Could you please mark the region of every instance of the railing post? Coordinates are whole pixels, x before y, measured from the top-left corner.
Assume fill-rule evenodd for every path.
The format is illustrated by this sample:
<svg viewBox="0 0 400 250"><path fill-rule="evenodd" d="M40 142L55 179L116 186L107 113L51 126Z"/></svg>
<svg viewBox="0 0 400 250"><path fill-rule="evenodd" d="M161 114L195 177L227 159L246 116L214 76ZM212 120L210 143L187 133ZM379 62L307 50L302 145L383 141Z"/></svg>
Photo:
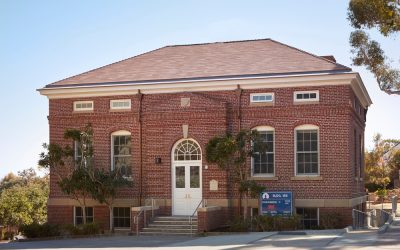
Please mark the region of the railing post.
<svg viewBox="0 0 400 250"><path fill-rule="evenodd" d="M136 223L136 235L139 236L139 220L138 216L134 217L137 219L135 219Z"/></svg>
<svg viewBox="0 0 400 250"><path fill-rule="evenodd" d="M367 214L367 227L370 228L371 228L371 212L369 212L365 213Z"/></svg>

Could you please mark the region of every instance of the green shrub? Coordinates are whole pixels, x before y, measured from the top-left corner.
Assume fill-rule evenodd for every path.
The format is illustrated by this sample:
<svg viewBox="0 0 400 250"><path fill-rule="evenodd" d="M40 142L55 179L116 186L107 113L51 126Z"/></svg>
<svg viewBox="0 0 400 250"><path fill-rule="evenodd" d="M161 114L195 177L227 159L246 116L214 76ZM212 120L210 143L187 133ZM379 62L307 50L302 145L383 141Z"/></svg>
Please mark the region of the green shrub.
<svg viewBox="0 0 400 250"><path fill-rule="evenodd" d="M342 217L340 213L336 212L332 212L332 213L321 214L320 217L320 228L325 229L339 229L342 225Z"/></svg>
<svg viewBox="0 0 400 250"><path fill-rule="evenodd" d="M289 217L283 216L276 216L262 215L258 215L253 218L253 224L255 227L257 231L279 231L292 230L296 230L299 228L300 222L300 218L298 215L288 216Z"/></svg>
<svg viewBox="0 0 400 250"><path fill-rule="evenodd" d="M14 236L14 232L4 231L2 237L3 240L12 240Z"/></svg>
<svg viewBox="0 0 400 250"><path fill-rule="evenodd" d="M46 223L43 224L33 223L32 224L24 225L19 228L19 229L23 234L24 235L29 238L34 238L49 237L58 236L62 233L60 233L60 229L58 225L54 225Z"/></svg>
<svg viewBox="0 0 400 250"><path fill-rule="evenodd" d="M95 223L90 223L86 224L83 224L75 226L73 225L65 225L64 228L66 234L71 235L90 235L99 234L100 232L100 228L99 224Z"/></svg>
<svg viewBox="0 0 400 250"><path fill-rule="evenodd" d="M246 232L249 230L250 226L250 221L246 219L246 220L240 217L238 217L229 223L229 228L227 229L231 232Z"/></svg>

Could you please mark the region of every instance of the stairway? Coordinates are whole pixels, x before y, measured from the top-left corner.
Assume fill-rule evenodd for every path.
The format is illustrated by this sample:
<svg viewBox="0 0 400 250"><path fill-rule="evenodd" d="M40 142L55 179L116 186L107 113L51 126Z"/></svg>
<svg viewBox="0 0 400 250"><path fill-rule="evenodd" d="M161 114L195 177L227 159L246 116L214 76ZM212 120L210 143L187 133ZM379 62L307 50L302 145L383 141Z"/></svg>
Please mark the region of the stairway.
<svg viewBox="0 0 400 250"><path fill-rule="evenodd" d="M197 217L192 217L192 232L191 227L189 220L189 216L159 216L161 217L156 217L139 233L142 235L179 235L186 236L195 235L197 232Z"/></svg>

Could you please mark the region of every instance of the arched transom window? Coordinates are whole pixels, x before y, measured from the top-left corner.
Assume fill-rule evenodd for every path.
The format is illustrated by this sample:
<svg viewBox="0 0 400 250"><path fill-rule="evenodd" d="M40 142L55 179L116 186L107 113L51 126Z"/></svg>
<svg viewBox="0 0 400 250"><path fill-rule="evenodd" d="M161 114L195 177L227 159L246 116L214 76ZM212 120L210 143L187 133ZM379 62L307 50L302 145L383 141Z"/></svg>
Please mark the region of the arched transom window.
<svg viewBox="0 0 400 250"><path fill-rule="evenodd" d="M177 161L188 161L201 160L201 150L198 144L195 142L191 140L186 139L182 141L177 145L176 145L174 153L174 160Z"/></svg>

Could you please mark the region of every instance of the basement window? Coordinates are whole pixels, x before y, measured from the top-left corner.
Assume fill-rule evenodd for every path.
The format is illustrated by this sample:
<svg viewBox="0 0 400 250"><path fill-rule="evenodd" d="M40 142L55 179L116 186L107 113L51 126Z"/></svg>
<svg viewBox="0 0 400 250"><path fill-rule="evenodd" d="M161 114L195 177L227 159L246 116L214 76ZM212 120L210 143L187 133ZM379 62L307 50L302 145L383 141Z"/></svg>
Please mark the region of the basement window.
<svg viewBox="0 0 400 250"><path fill-rule="evenodd" d="M317 208L296 208L296 214L300 216L300 219L301 225L303 228L304 229L314 229L318 228L319 224L319 209Z"/></svg>
<svg viewBox="0 0 400 250"><path fill-rule="evenodd" d="M274 101L274 93L254 93L250 95L250 102L253 103L273 103Z"/></svg>
<svg viewBox="0 0 400 250"><path fill-rule="evenodd" d="M118 110L125 109L123 110L131 109L131 100L129 99L124 99L122 100L111 100L110 103L110 109L113 110Z"/></svg>
<svg viewBox="0 0 400 250"><path fill-rule="evenodd" d="M74 207L74 224L77 225L84 224L83 214L82 210L83 211L81 207ZM86 215L86 223L93 223L93 207L85 207Z"/></svg>
<svg viewBox="0 0 400 250"><path fill-rule="evenodd" d="M319 101L319 91L295 91L294 94L294 102L312 102Z"/></svg>
<svg viewBox="0 0 400 250"><path fill-rule="evenodd" d="M93 101L75 101L73 104L73 110L76 111L93 111L94 107Z"/></svg>
<svg viewBox="0 0 400 250"><path fill-rule="evenodd" d="M128 207L114 207L113 210L113 224L115 228L130 228L131 217L130 216L130 208Z"/></svg>

